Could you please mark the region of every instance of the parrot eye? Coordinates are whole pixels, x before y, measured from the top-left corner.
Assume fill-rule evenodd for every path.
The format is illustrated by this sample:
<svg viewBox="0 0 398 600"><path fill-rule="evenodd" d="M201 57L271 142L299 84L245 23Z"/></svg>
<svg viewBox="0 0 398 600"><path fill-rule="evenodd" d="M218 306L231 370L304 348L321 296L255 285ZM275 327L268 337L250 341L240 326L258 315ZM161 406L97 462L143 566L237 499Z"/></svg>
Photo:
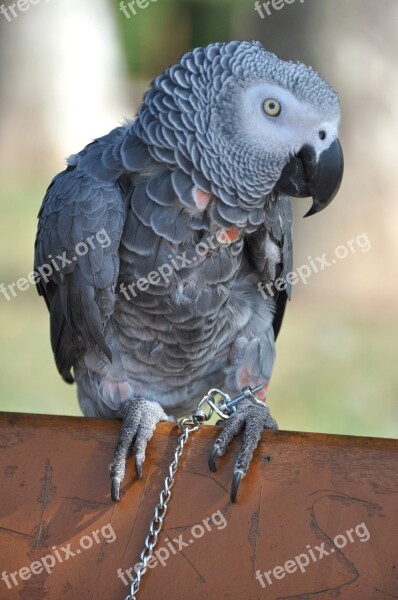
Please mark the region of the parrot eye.
<svg viewBox="0 0 398 600"><path fill-rule="evenodd" d="M268 99L264 101L263 108L264 112L269 116L274 117L278 116L281 112L281 105L278 100L271 98Z"/></svg>

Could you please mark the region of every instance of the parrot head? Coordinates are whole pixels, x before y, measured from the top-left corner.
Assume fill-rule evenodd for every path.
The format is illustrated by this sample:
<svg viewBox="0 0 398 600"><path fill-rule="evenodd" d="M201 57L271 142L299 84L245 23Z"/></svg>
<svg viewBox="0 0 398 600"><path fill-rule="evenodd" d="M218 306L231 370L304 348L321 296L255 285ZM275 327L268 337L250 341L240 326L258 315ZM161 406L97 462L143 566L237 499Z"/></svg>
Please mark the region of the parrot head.
<svg viewBox="0 0 398 600"><path fill-rule="evenodd" d="M294 197L313 197L313 204L306 216L319 212L329 204L335 196L340 186L343 174L343 155L338 136L338 128L340 117L339 101L335 92L311 69L301 64L287 63L277 59L277 69L266 82L251 83L242 92L240 101L241 107L241 116L244 131L260 156L267 156L269 165L276 165L273 173L274 189Z"/></svg>
<svg viewBox="0 0 398 600"><path fill-rule="evenodd" d="M185 53L179 62L155 79L140 108L136 122L136 134L145 141L153 157L185 172L199 189L217 196L221 202L219 212L223 220L233 222L235 217L242 220L242 211L248 213L264 206L265 201L278 193L296 197L312 197L314 203L306 216L320 211L330 203L339 189L343 174L343 156L338 137L340 114L339 100L335 91L311 68L303 64L283 61L267 51L257 42L230 42L225 44L217 43ZM252 224L255 218L247 218Z"/></svg>

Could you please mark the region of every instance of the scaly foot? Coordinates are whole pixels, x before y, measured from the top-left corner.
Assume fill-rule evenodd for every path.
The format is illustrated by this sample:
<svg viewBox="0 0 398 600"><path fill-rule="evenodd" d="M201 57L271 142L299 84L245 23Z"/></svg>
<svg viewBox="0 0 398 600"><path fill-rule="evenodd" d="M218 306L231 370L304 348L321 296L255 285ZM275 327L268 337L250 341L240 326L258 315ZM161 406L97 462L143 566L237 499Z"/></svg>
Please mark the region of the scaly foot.
<svg viewBox="0 0 398 600"><path fill-rule="evenodd" d="M264 429L278 429L278 425L271 415L266 405L261 406L245 401L240 402L236 411L232 416L222 423L223 429L221 433L216 440L209 458L209 467L213 472L216 471L216 458L223 455L227 449L234 436L243 431L243 435L242 448L237 458L234 468L234 475L231 487L230 495L232 502L236 501L238 489L241 480L246 474L248 470L255 450L261 437L261 434Z"/></svg>
<svg viewBox="0 0 398 600"><path fill-rule="evenodd" d="M145 452L148 441L150 440L157 425L160 421L174 421L174 419L166 414L161 406L156 402L149 401L139 398L135 398L123 401L120 413L123 421L115 451L115 456L110 468L110 475L112 480L111 491L112 500L116 502L120 499L120 485L124 478L125 472L125 465L130 448L133 446L133 453L135 457L135 466L137 478L142 476L142 464L145 458Z"/></svg>

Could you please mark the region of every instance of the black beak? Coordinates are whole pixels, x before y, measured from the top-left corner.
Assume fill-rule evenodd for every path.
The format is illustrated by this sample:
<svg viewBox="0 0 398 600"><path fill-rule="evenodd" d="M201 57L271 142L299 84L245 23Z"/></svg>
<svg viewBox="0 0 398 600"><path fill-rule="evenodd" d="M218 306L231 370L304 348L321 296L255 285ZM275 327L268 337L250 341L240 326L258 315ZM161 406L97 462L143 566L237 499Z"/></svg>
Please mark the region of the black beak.
<svg viewBox="0 0 398 600"><path fill-rule="evenodd" d="M296 197L313 197L312 207L304 216L310 216L320 211L328 205L336 195L340 187L344 169L344 161L342 149L337 138L325 151L321 153L317 161L315 149L309 145L305 145L295 157L294 155L284 168L276 187L277 191Z"/></svg>

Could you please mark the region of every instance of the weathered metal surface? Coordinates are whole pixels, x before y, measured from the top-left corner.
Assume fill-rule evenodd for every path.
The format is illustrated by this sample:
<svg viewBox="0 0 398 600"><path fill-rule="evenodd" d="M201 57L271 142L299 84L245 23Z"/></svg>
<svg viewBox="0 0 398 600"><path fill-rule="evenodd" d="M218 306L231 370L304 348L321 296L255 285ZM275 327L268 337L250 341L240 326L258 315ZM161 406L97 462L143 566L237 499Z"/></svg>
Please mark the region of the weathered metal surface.
<svg viewBox="0 0 398 600"><path fill-rule="evenodd" d="M239 448L238 439L227 456L220 459L217 473L210 473L206 462L216 430L205 426L189 441L157 548L165 566L158 562L144 577L138 600L188 599L193 600L327 599L352 600L398 598L398 442L391 440L282 432L265 432L248 475L241 485L237 505L230 504L229 491L234 459ZM0 557L1 563L0 596L1 600L78 599L123 600L128 591L126 571L136 562L176 443L177 429L169 424L160 424L149 446L142 480L135 479L130 460L120 504L113 504L110 498L110 481L107 470L113 454L119 423L114 421L33 415L1 414L0 423L2 485L0 503Z"/></svg>

